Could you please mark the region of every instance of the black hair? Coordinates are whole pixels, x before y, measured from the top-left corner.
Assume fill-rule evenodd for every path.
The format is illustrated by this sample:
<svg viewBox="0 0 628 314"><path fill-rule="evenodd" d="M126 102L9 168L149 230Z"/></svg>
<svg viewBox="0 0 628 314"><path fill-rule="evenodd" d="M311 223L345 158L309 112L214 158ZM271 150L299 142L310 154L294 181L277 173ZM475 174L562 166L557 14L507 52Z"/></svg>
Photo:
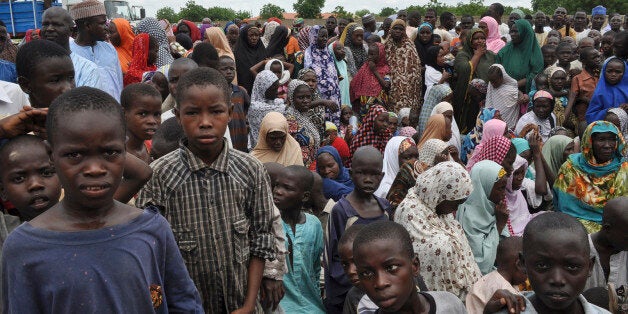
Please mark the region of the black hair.
<svg viewBox="0 0 628 314"><path fill-rule="evenodd" d="M370 146L364 146L357 148L352 157L352 164L355 165L362 160L365 159L376 156L379 157L379 161L383 164L383 157L380 151L374 147L369 145Z"/></svg>
<svg viewBox="0 0 628 314"><path fill-rule="evenodd" d="M414 18L420 19L421 15L419 11L415 10L414 11L410 11L407 15L407 19Z"/></svg>
<svg viewBox="0 0 628 314"><path fill-rule="evenodd" d="M607 68L610 63L620 63L622 66L625 72L625 62L623 62L623 60L617 57L611 57L610 60L607 61Z"/></svg>
<svg viewBox="0 0 628 314"><path fill-rule="evenodd" d="M443 12L440 16L440 24L442 25L448 20L454 16L451 12Z"/></svg>
<svg viewBox="0 0 628 314"><path fill-rule="evenodd" d="M511 236L513 237L507 237L501 240L500 241L497 247L497 253L496 264L499 268L504 263L508 263L509 260L516 259L518 255L522 248L522 237Z"/></svg>
<svg viewBox="0 0 628 314"><path fill-rule="evenodd" d="M578 238L581 243L586 255L589 256L590 250L588 243L588 234L582 223L573 217L561 212L547 212L546 214L540 215L532 219L526 226L524 230L522 251L525 258L527 252L533 251L537 248L535 244L535 239L541 237L549 237L548 232L553 232L562 231L567 232Z"/></svg>
<svg viewBox="0 0 628 314"><path fill-rule="evenodd" d="M541 72L537 74L534 79L536 81L538 79L540 79L545 78L546 80L549 79L547 76L548 75L542 72Z"/></svg>
<svg viewBox="0 0 628 314"><path fill-rule="evenodd" d="M178 33L175 37L176 38L176 42L180 44L181 46L187 50L191 49L193 47L193 43L191 37L186 34L182 33Z"/></svg>
<svg viewBox="0 0 628 314"><path fill-rule="evenodd" d="M6 29L6 25L1 19L0 21L0 26L5 27Z"/></svg>
<svg viewBox="0 0 628 314"><path fill-rule="evenodd" d="M494 10L497 15L503 15L504 11L504 6L500 3L492 3L494 4L489 5L494 7Z"/></svg>
<svg viewBox="0 0 628 314"><path fill-rule="evenodd" d="M162 156L152 156L158 158L175 150L179 147L179 141L185 136L181 125L176 118L172 117L162 122L156 131L152 139L153 151L152 149L151 154L158 151Z"/></svg>
<svg viewBox="0 0 628 314"><path fill-rule="evenodd" d="M598 51L595 48L591 47L586 47L582 49L581 49L579 54L579 58L581 61L585 59L590 53Z"/></svg>
<svg viewBox="0 0 628 314"><path fill-rule="evenodd" d="M46 123L47 134L49 143L53 145L56 138L56 129L66 121L73 114L88 111L96 112L100 114L111 115L119 119L119 129L122 130L122 134L126 134L126 129L124 115L120 104L111 96L105 92L95 88L83 86L69 90L55 99L50 106L47 116ZM39 40L34 42L45 41Z"/></svg>
<svg viewBox="0 0 628 314"><path fill-rule="evenodd" d="M411 238L409 232L401 225L395 222L389 221L378 221L366 225L356 236L353 243L353 251L355 252L363 245L367 245L378 240L391 240L396 244L409 259L413 259L415 256Z"/></svg>
<svg viewBox="0 0 628 314"><path fill-rule="evenodd" d="M543 45L541 48L542 53L548 53L553 51L555 52L557 50L555 46L549 45Z"/></svg>
<svg viewBox="0 0 628 314"><path fill-rule="evenodd" d="M424 59L425 65L426 65L430 66L440 72L442 72L444 68L437 64L438 55L439 55L442 49L442 47L438 45L433 45L428 48L425 55L425 61Z"/></svg>
<svg viewBox="0 0 628 314"><path fill-rule="evenodd" d="M468 14L464 14L463 16L462 14L461 20L465 18L471 18L471 20L474 20L473 16L472 16Z"/></svg>
<svg viewBox="0 0 628 314"><path fill-rule="evenodd" d="M284 168L284 171L289 171L287 172L295 173L300 181L302 181L298 183L303 187L304 191L311 191L313 185L313 181L314 179L311 171L306 168L307 167L296 165L291 165Z"/></svg>
<svg viewBox="0 0 628 314"><path fill-rule="evenodd" d="M332 19L332 18L336 20L338 19L333 15L330 15L326 20Z"/></svg>
<svg viewBox="0 0 628 314"><path fill-rule="evenodd" d="M31 79L36 69L44 62L49 61L46 59L59 58L66 58L70 59L70 52L55 42L48 40L34 40L21 46L17 53L16 60L16 68L18 76L28 78L26 79Z"/></svg>
<svg viewBox="0 0 628 314"><path fill-rule="evenodd" d="M432 42L434 42L438 40L442 41L442 37L438 34L433 34L432 37Z"/></svg>
<svg viewBox="0 0 628 314"><path fill-rule="evenodd" d="M218 63L219 58L218 53L214 46L211 43L203 42L196 45L192 53L191 59L195 61L200 67L207 67L216 68Z"/></svg>
<svg viewBox="0 0 628 314"><path fill-rule="evenodd" d="M41 145L42 147L46 148L46 146L43 139L37 136L29 134L23 134L25 135L20 135L9 140L4 145L0 146L0 163L6 166L8 155L17 149L23 149L30 146L37 146ZM0 167L0 174L4 174L4 171L9 170L7 167Z"/></svg>
<svg viewBox="0 0 628 314"><path fill-rule="evenodd" d="M571 43L567 42L560 42L556 48L556 51L558 51L562 49L567 49L571 51L573 50L573 45Z"/></svg>
<svg viewBox="0 0 628 314"><path fill-rule="evenodd" d="M133 106L138 96L153 96L157 98L161 99L161 95L159 91L153 86L149 84L143 83L135 83L127 86L122 90L120 98L121 104L123 109L127 110Z"/></svg>
<svg viewBox="0 0 628 314"><path fill-rule="evenodd" d="M426 15L427 13L428 12L433 12L436 17L437 15L437 13L436 8L430 8L426 9Z"/></svg>
<svg viewBox="0 0 628 314"><path fill-rule="evenodd" d="M176 89L176 97L177 106L185 100L186 90L193 86L215 86L222 90L225 98L225 102L230 105L231 103L231 89L229 84L224 77L222 73L212 68L201 67L192 70L182 75L178 82Z"/></svg>
<svg viewBox="0 0 628 314"><path fill-rule="evenodd" d="M337 246L340 247L350 243L353 247L353 243L356 237L361 230L363 230L366 225L362 224L353 224L348 228L346 229L341 237L338 242Z"/></svg>

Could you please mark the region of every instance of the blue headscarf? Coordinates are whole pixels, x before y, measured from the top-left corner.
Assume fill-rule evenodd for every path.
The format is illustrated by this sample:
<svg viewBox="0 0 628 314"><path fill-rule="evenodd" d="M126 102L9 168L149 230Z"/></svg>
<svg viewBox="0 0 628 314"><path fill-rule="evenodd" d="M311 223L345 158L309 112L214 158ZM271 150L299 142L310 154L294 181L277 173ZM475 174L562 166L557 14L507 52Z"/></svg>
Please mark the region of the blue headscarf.
<svg viewBox="0 0 628 314"><path fill-rule="evenodd" d="M628 66L624 61L616 57L609 57L604 63L601 73L601 77L596 87L588 107L586 114L587 123L591 123L600 120L604 120L608 109L618 107L622 104L628 102L628 75L625 70ZM615 85L608 84L604 76L608 64L614 60L618 60L624 64L624 75L621 81Z"/></svg>
<svg viewBox="0 0 628 314"><path fill-rule="evenodd" d="M325 197L333 199L334 201L338 201L343 196L353 191L354 185L350 178L349 171L343 164L338 151L332 146L323 146L317 151L316 156L317 160L320 154L326 153L330 154L338 165L339 169L338 175L335 179L323 178L323 192ZM316 170L320 175L318 164Z"/></svg>
<svg viewBox="0 0 628 314"><path fill-rule="evenodd" d="M517 151L518 156L519 155L525 151L529 150L531 149L527 140L523 138L513 138L511 141L515 147Z"/></svg>
<svg viewBox="0 0 628 314"><path fill-rule="evenodd" d="M617 171L621 167L624 149L625 149L625 141L621 133L614 124L606 121L596 121L588 126L582 137L581 144L581 153L573 154L569 156L575 167L595 177L602 177ZM596 133L605 133L607 132L614 133L617 137L617 145L613 159L603 165L596 164L593 150L592 135Z"/></svg>
<svg viewBox="0 0 628 314"><path fill-rule="evenodd" d="M225 34L227 33L230 26L235 24L234 22L230 21L226 23L224 29L223 29Z"/></svg>

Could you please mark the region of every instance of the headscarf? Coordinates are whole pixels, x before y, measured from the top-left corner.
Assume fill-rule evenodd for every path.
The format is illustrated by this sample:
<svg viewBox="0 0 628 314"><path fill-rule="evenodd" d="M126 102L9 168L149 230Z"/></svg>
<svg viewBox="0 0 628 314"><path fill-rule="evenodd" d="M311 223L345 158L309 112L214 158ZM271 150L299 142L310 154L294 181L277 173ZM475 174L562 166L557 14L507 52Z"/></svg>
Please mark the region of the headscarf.
<svg viewBox="0 0 628 314"><path fill-rule="evenodd" d="M515 147L518 155L519 155L522 153L531 149L527 140L523 138L512 138L511 141Z"/></svg>
<svg viewBox="0 0 628 314"><path fill-rule="evenodd" d="M542 53L532 27L528 21L524 19L514 21L522 41L516 45L512 41L506 44L507 45L498 52L496 61L504 66L507 73L516 80L526 78L527 80L525 93L528 93L536 75L542 71L544 66Z"/></svg>
<svg viewBox="0 0 628 314"><path fill-rule="evenodd" d="M428 48L434 46L433 39L433 28L431 24L426 22L423 22L417 29L417 35L414 41L415 46L419 57L422 61L426 59L427 53ZM429 29L432 34L429 41L425 43L421 42L420 39L420 34L419 36L420 30L425 27L429 28Z"/></svg>
<svg viewBox="0 0 628 314"><path fill-rule="evenodd" d="M608 200L628 194L628 161L622 162L622 153L626 152L625 140L614 124L604 121L596 121L589 125L582 136L581 145L581 153L571 154L559 170L554 186L556 196L554 205L556 209L584 221L585 226L591 232L601 229L603 208ZM611 160L603 164L597 163L594 156L592 138L592 134L611 132L617 136L617 143L615 153Z"/></svg>
<svg viewBox="0 0 628 314"><path fill-rule="evenodd" d="M463 138L461 154L461 160L466 163L469 154L482 142L483 136L484 124L493 118L496 112L499 112L493 108L483 108L478 115L476 122L476 126L467 134Z"/></svg>
<svg viewBox="0 0 628 314"><path fill-rule="evenodd" d="M501 35L499 31L499 25L493 17L489 16L484 16L486 17L481 18L480 22L486 22L488 29L488 34L486 34L486 43L487 49L495 53L497 53L507 44L501 39Z"/></svg>
<svg viewBox="0 0 628 314"><path fill-rule="evenodd" d="M321 48L317 45L315 39L306 50L305 53L305 67L313 69L317 77L317 87L322 99L331 100L338 104L340 103L340 90L338 84L338 77L334 61L334 58L328 50L326 46ZM326 120L339 125L340 110L333 112L330 109L326 108ZM318 36L318 32L321 27L319 26L313 26L310 31L310 35L315 34Z"/></svg>
<svg viewBox="0 0 628 314"><path fill-rule="evenodd" d="M124 76L124 86L134 83L140 83L142 79L142 76L145 72L154 71L158 68L154 65L147 65L149 54L149 44L150 36L145 33L141 33L136 36L133 45L133 58L127 72Z"/></svg>
<svg viewBox="0 0 628 314"><path fill-rule="evenodd" d="M281 76L279 79L279 84L282 85L286 83L290 80L290 74L288 70L285 70L284 66L282 61L278 59L271 59L266 62L264 66L264 70L271 70L271 66L275 63L279 63L281 67Z"/></svg>
<svg viewBox="0 0 628 314"><path fill-rule="evenodd" d="M524 19L525 18L525 14L522 10L518 9L513 9L510 14L515 14L519 15L520 19Z"/></svg>
<svg viewBox="0 0 628 314"><path fill-rule="evenodd" d="M276 112L269 112L263 119L261 123L257 145L255 147L251 152L251 155L263 163L270 162L275 162L285 166L296 165L303 166L303 162L299 143L288 133L288 123L283 114ZM275 152L269 145L266 140L267 133L278 131L286 134L286 139L283 147L280 152Z"/></svg>
<svg viewBox="0 0 628 314"><path fill-rule="evenodd" d="M365 50L364 44L360 46L355 46L352 40L353 32L358 29L364 29L356 23L349 23L345 28L340 38L340 40L344 45L346 47L351 51L354 61L356 68L361 68L363 64L367 61L368 58L366 48Z"/></svg>
<svg viewBox="0 0 628 314"><path fill-rule="evenodd" d="M269 21L264 27L263 31L264 31L263 35L260 39L266 48L267 47L268 47L271 38L275 31L275 29L281 24L274 21Z"/></svg>
<svg viewBox="0 0 628 314"><path fill-rule="evenodd" d="M170 40L174 40L175 35L174 34L171 23L166 19L160 19L158 22L158 23L160 27L165 33L166 37Z"/></svg>
<svg viewBox="0 0 628 314"><path fill-rule="evenodd" d="M475 148L475 152L481 150L485 143L490 139L496 137L503 136L507 129L507 125L504 121L497 119L490 119L484 123L484 127L483 127L481 139L479 143Z"/></svg>
<svg viewBox="0 0 628 314"><path fill-rule="evenodd" d="M200 29L200 33L203 37L206 33L206 30L213 27L210 21L210 24L202 23Z"/></svg>
<svg viewBox="0 0 628 314"><path fill-rule="evenodd" d="M377 97L381 93L382 87L377 79L370 69L368 62L365 62L351 81L351 100L355 100L361 96ZM376 70L382 78L390 73L390 68L386 62L386 54L384 45L380 43L374 43L377 45L379 52L379 58L376 63Z"/></svg>
<svg viewBox="0 0 628 314"><path fill-rule="evenodd" d="M628 135L628 114L624 109L617 107L619 108L612 108L607 111L614 114L618 117L620 124L620 128L619 126L620 131L624 137L625 139Z"/></svg>
<svg viewBox="0 0 628 314"><path fill-rule="evenodd" d="M273 57L276 55L285 55L285 48L289 41L289 30L285 26L279 25L281 26L276 27L274 32L270 39L269 43L266 47L268 57Z"/></svg>
<svg viewBox="0 0 628 314"><path fill-rule="evenodd" d="M459 153L461 150L461 135L458 126L456 122L455 117L452 116L451 127L452 137L449 141L450 144L455 146ZM448 102L441 102L437 105L436 105L432 111L430 116L437 114L442 114L447 111L454 111L453 106Z"/></svg>
<svg viewBox="0 0 628 314"><path fill-rule="evenodd" d="M558 175L558 172L564 162L563 157L564 151L567 145L574 141L573 139L564 135L554 135L547 140L544 144L542 150L542 154L551 171L554 176Z"/></svg>
<svg viewBox="0 0 628 314"><path fill-rule="evenodd" d="M119 61L123 75L127 72L133 58L133 44L135 36L132 28L130 24L126 19L122 18L116 18L111 21L116 27L118 33L120 37L120 46L114 46L117 52Z"/></svg>
<svg viewBox="0 0 628 314"><path fill-rule="evenodd" d="M351 104L350 91L350 81L348 67L346 60L338 60L335 54L334 49L338 45L339 41L335 41L328 45L328 49L333 58L339 78L341 76L344 78L338 82L339 87L340 91L341 100L341 104Z"/></svg>
<svg viewBox="0 0 628 314"><path fill-rule="evenodd" d="M416 130L415 128L410 126L406 126L399 129L399 135L402 136L411 137L418 132Z"/></svg>
<svg viewBox="0 0 628 314"><path fill-rule="evenodd" d="M331 179L323 177L323 193L326 198L330 198L337 201L343 196L353 191L354 185L349 174L349 170L345 168L338 152L333 146L323 146L317 151L316 155L317 161L320 154L326 153L330 154L338 165L339 170L338 175L335 179ZM318 162L316 170L322 176L318 167Z"/></svg>
<svg viewBox="0 0 628 314"><path fill-rule="evenodd" d="M494 263L496 258L497 248L499 241L499 233L497 227L495 213L495 206L497 205L488 199L495 183L507 174L502 166L495 162L490 160L483 160L476 165L470 173L471 178L473 185L473 191L469 196L466 202L459 206L456 217L464 230L476 261L482 274L486 274L494 270Z"/></svg>
<svg viewBox="0 0 628 314"><path fill-rule="evenodd" d="M219 56L228 56L235 60L235 56L230 46L227 37L223 31L216 27L210 27L205 30L205 36L209 43L216 48Z"/></svg>
<svg viewBox="0 0 628 314"><path fill-rule="evenodd" d="M159 51L157 60L155 64L158 68L166 65L170 65L174 60L170 52L170 46L165 32L160 25L160 23L156 19L151 17L147 17L138 23L136 27L136 33L146 33L152 37L156 39L159 44Z"/></svg>
<svg viewBox="0 0 628 314"><path fill-rule="evenodd" d="M249 144L254 147L257 141L262 121L266 114L272 111L283 113L285 109L285 105L282 98L273 99L275 100L266 99L265 94L268 89L278 80L277 76L272 72L268 70L260 71L255 79L251 96L251 104L247 115L250 129Z"/></svg>
<svg viewBox="0 0 628 314"><path fill-rule="evenodd" d="M175 33L178 33L178 28L183 25L185 25L189 28L190 32L190 35L189 35L192 40L192 42L195 42L201 40L201 34L200 30L196 25L196 24L190 21L186 20L182 20L176 27L174 30Z"/></svg>
<svg viewBox="0 0 628 314"><path fill-rule="evenodd" d="M469 174L462 166L454 162L443 162L426 171L417 177L415 186L409 189L407 196L398 206L395 214L394 221L398 222L410 233L414 249L421 261L420 274L430 290L447 291L463 299L473 285L481 276L480 270L474 260L473 254L460 224L450 215L438 215L435 210L438 204L444 201L462 200L472 194L473 188Z"/></svg>
<svg viewBox="0 0 628 314"><path fill-rule="evenodd" d="M381 113L387 113L386 109L380 105L375 105L370 107L368 112L353 139L350 146L351 157L359 147L371 145L377 149L383 154L387 143L391 136L390 132L386 130L380 134L376 134L374 128L374 121Z"/></svg>
<svg viewBox="0 0 628 314"><path fill-rule="evenodd" d="M433 138L425 141L422 146L419 152L419 157L417 161L414 165L414 172L419 174L430 168L435 165L435 157L440 154L449 147L448 143L441 140L442 139Z"/></svg>
<svg viewBox="0 0 628 314"><path fill-rule="evenodd" d="M424 131L417 145L417 149L418 148L420 152L422 147L427 140L432 139L437 139L444 140L443 138L446 132L446 117L441 114L435 114L429 118L428 122Z"/></svg>
<svg viewBox="0 0 628 314"><path fill-rule="evenodd" d="M309 36L312 26L304 26L299 32L298 37L298 41L299 47L301 51L305 51L310 45L310 40Z"/></svg>
<svg viewBox="0 0 628 314"><path fill-rule="evenodd" d="M255 46L250 46L248 39L248 31L255 26L247 25L240 30L239 38L234 51L236 63L238 81L239 85L243 86L250 95L252 91L253 84L255 80L255 76L251 73L250 68L262 60L264 60L267 56L266 50L261 41L258 41Z"/></svg>
<svg viewBox="0 0 628 314"><path fill-rule="evenodd" d="M447 84L437 84L432 87L427 95L420 112L419 119L419 124L417 128L420 137L425 129L428 120L435 106L442 102L445 97L452 93L451 87Z"/></svg>
<svg viewBox="0 0 628 314"><path fill-rule="evenodd" d="M490 108L494 108L500 111L502 118L507 124L510 129L514 129L517 123L519 116L519 107L517 106L519 97L519 91L517 81L508 75L502 64L495 64L490 67L497 67L501 71L503 79L502 85L498 88L495 88L492 83L488 84L485 106Z"/></svg>
<svg viewBox="0 0 628 314"><path fill-rule="evenodd" d="M512 145L510 140L503 136L498 136L489 139L482 143L485 145L475 150L473 155L467 164L467 170L471 171L475 164L483 160L490 160L500 164L502 163L509 150Z"/></svg>
<svg viewBox="0 0 628 314"><path fill-rule="evenodd" d="M377 196L385 199L392 184L400 169L399 159L399 155L409 148L416 145L412 139L404 136L393 136L388 142L385 149L383 161L383 166L384 176L378 188L374 193Z"/></svg>
<svg viewBox="0 0 628 314"><path fill-rule="evenodd" d="M0 59L8 61L12 63L15 63L17 54L18 46L14 45L9 36L8 35L5 42L0 42L0 46L4 46L0 51ZM9 34L8 30L6 34Z"/></svg>
<svg viewBox="0 0 628 314"><path fill-rule="evenodd" d="M421 104L422 94L423 78L421 72L421 62L414 44L407 36L406 32L402 32L402 37L399 43L395 42L390 35L385 43L386 59L390 67L390 72L391 88L389 94L390 99L395 105L393 109L396 111L404 107L416 108ZM398 25L402 26L406 30L406 23L402 20L397 19L391 23L391 29Z"/></svg>
<svg viewBox="0 0 628 314"><path fill-rule="evenodd" d="M407 107L403 107L405 108L402 108L398 111L399 123L401 125L403 118L407 117L409 118L411 110L411 108Z"/></svg>
<svg viewBox="0 0 628 314"><path fill-rule="evenodd" d="M433 46L428 48L424 59L421 59L421 60L425 66L429 66L433 68L440 73L442 73L444 69L444 68L437 64L438 55L439 55L441 50L443 50L444 49L440 46L435 45Z"/></svg>
<svg viewBox="0 0 628 314"><path fill-rule="evenodd" d="M623 103L628 103L628 75L626 72L628 69L626 62L616 57L611 57L605 61L600 73L602 77L598 82L588 107L586 114L587 123L591 123L598 120L603 120L606 114L606 110L610 108L617 107ZM608 64L612 61L618 59L624 62L625 72L621 81L615 85L611 85L606 82L605 75Z"/></svg>
<svg viewBox="0 0 628 314"><path fill-rule="evenodd" d="M525 197L520 189L514 190L512 186L514 175L511 175L508 179L505 196L508 210L509 210L509 218L507 222L508 230L511 236L522 236L525 227L531 219L541 214L542 212L534 214L530 214L528 207L528 204ZM523 166L526 170L528 166L527 161L521 156L517 155L513 167L515 172Z"/></svg>
<svg viewBox="0 0 628 314"><path fill-rule="evenodd" d="M288 116L294 117L297 123L297 130L291 129L295 126L291 126L290 133L296 137L302 149L303 154L308 156L303 156L303 160L309 160L314 157L314 155L320 146L321 140L319 133L319 127L316 126L307 115L307 113L298 111L294 106L294 93L299 86L308 86L306 82L296 79L298 80L292 80L288 85L288 93L287 91L288 104L285 115Z"/></svg>

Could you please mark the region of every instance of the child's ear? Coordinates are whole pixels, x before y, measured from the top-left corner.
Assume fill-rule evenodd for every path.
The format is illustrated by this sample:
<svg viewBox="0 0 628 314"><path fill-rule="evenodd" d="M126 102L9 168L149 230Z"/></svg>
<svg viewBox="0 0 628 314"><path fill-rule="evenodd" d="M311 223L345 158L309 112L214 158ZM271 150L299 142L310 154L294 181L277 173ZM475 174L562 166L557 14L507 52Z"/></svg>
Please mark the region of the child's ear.
<svg viewBox="0 0 628 314"><path fill-rule="evenodd" d="M311 197L311 192L309 191L305 191L303 194L302 202L304 203L308 203Z"/></svg>
<svg viewBox="0 0 628 314"><path fill-rule="evenodd" d="M527 275L527 273L525 265L524 258L522 252L519 252L518 257L516 263L516 265L521 272Z"/></svg>
<svg viewBox="0 0 628 314"><path fill-rule="evenodd" d="M180 112L178 107L176 105L173 109L173 114L174 112L175 117L179 123L180 125Z"/></svg>
<svg viewBox="0 0 628 314"><path fill-rule="evenodd" d="M596 257L594 256L592 256L590 260L590 264L589 266L588 273L587 277L590 277L592 274L592 270L596 262Z"/></svg>
<svg viewBox="0 0 628 314"><path fill-rule="evenodd" d="M418 257L418 254L415 253L413 258L412 261L412 272L414 277L415 277L419 276L420 266L420 261Z"/></svg>
<svg viewBox="0 0 628 314"><path fill-rule="evenodd" d="M18 79L18 83L20 86L20 87L24 93L29 94L31 93L30 86L30 80L23 76L19 76Z"/></svg>

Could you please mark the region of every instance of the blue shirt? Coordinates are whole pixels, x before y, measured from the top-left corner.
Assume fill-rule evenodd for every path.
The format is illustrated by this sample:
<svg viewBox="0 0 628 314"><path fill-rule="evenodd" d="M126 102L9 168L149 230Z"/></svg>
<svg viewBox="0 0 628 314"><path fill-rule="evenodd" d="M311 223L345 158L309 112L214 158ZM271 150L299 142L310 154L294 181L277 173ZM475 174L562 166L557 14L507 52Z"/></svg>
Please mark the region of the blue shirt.
<svg viewBox="0 0 628 314"><path fill-rule="evenodd" d="M185 267L182 257L167 221L157 212L147 209L138 217L126 223L95 230L70 232L60 232L36 228L25 222L10 234L4 244L2 267L2 299L4 310L13 313L166 313L170 312L191 313L204 313L199 294Z"/></svg>
<svg viewBox="0 0 628 314"><path fill-rule="evenodd" d="M75 75L75 79L76 87L86 86L104 90L107 88L101 84L101 79L99 69L97 65L93 62L73 52L70 55L74 67Z"/></svg>
<svg viewBox="0 0 628 314"><path fill-rule="evenodd" d="M16 67L14 63L1 59L0 60L0 79L1 81L5 81L13 83L17 83L17 76Z"/></svg>
<svg viewBox="0 0 628 314"><path fill-rule="evenodd" d="M117 52L111 44L98 40L94 46L81 46L75 43L75 41L70 41L70 48L72 52L96 64L100 71L101 82L104 91L108 93L118 101L120 101L120 95L123 88L123 78L121 69L119 63Z"/></svg>

